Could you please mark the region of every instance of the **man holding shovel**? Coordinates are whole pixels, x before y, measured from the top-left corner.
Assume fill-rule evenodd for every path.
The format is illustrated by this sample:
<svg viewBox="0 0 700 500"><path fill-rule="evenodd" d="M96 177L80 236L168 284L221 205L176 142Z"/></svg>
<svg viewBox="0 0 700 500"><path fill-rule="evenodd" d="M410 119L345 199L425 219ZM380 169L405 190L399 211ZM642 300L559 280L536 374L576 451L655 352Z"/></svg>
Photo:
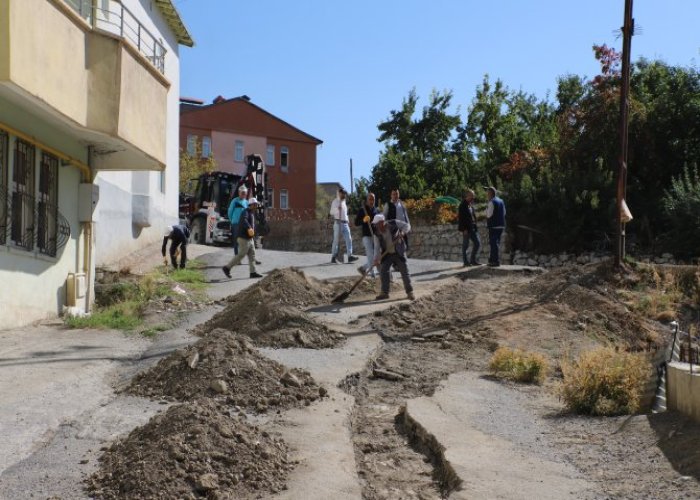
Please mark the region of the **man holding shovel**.
<svg viewBox="0 0 700 500"><path fill-rule="evenodd" d="M374 264L380 269L381 287L381 292L375 300L384 300L389 298L390 280L390 274L392 265L396 266L400 272L408 300L415 299L405 256L406 248L404 236L411 231L410 224L399 220L386 220L384 214L377 214L372 221L375 227L374 237L376 250Z"/></svg>
<svg viewBox="0 0 700 500"><path fill-rule="evenodd" d="M370 192L368 194L364 205L358 212L355 218L355 226L361 226L362 232L362 240L366 255L367 260L365 264L359 267L358 270L363 276L366 273L373 278L375 277L374 264L375 251L372 224L371 225L372 218L379 212L375 206L375 194Z"/></svg>

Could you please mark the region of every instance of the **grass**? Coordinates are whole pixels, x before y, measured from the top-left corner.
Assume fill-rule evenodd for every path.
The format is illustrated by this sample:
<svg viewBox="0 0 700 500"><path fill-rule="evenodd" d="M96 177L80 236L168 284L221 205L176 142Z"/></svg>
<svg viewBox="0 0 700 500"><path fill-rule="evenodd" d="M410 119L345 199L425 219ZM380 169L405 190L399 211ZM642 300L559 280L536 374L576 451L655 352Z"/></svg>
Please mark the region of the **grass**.
<svg viewBox="0 0 700 500"><path fill-rule="evenodd" d="M205 290L207 286L203 270L204 264L196 260L188 262L189 268L167 271L161 266L150 273L135 279L127 273L123 273L126 280L109 287L107 291L100 296L99 303L89 317L67 317L64 322L71 328L118 329L131 332L142 326L144 321L143 316L149 302L166 297L171 297L176 300L182 295L173 289L177 286L186 290L190 299L197 301L206 299ZM169 327L162 325L142 329L141 334L147 337L152 337Z"/></svg>
<svg viewBox="0 0 700 500"><path fill-rule="evenodd" d="M568 409L574 413L605 416L631 414L639 410L641 393L650 373L650 364L643 354L635 353L619 352L610 347L602 347L583 354L576 360L561 363L563 379L561 394Z"/></svg>
<svg viewBox="0 0 700 500"><path fill-rule="evenodd" d="M541 384L546 377L549 370L549 365L545 358L541 354L523 351L518 349L512 349L505 347L499 347L490 360L490 368L494 376L520 382Z"/></svg>
<svg viewBox="0 0 700 500"><path fill-rule="evenodd" d="M143 304L133 300L129 300L98 308L91 315L83 317L68 317L65 321L66 325L74 329L87 328L101 329L103 328L130 331L139 327L142 323Z"/></svg>

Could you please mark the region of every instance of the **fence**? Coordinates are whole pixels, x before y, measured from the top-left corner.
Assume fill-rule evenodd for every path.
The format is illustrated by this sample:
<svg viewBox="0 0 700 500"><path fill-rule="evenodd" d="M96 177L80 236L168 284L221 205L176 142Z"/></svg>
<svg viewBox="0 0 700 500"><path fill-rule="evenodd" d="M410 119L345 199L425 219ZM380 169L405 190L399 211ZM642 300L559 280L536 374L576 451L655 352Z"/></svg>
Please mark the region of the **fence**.
<svg viewBox="0 0 700 500"><path fill-rule="evenodd" d="M63 0L94 28L115 35L131 44L163 74L165 70L165 58L166 50L163 44L147 29L143 25L131 12L118 1L110 0L100 0L98 5L97 0Z"/></svg>

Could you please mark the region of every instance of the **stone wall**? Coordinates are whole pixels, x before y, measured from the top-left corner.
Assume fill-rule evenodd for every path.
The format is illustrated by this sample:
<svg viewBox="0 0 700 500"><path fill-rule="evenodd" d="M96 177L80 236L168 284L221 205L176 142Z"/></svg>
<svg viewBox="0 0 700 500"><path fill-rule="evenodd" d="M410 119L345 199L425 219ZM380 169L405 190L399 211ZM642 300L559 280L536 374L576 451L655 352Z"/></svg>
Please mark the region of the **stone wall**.
<svg viewBox="0 0 700 500"><path fill-rule="evenodd" d="M292 251L300 251L328 253L330 258L332 239L333 223L329 220L316 220L312 221L295 221L271 223L271 233L264 238L263 247L268 249ZM461 248L462 236L457 230L457 225L431 225L415 220L412 224L412 230L409 236L409 256L415 258L461 262ZM360 228L351 225L351 231L353 242L353 252L357 255L364 255ZM488 236L485 228L480 230L482 245L478 259L484 264L488 259ZM501 262L510 263L510 255L503 250ZM504 250L508 246L505 234L501 246ZM344 244L341 237L341 254L344 254Z"/></svg>
<svg viewBox="0 0 700 500"><path fill-rule="evenodd" d="M327 253L330 259L333 225L330 219L305 221L279 221L271 223L271 234L264 238L263 247L276 250ZM412 230L409 236L409 256L413 258L461 262L461 245L462 237L455 225L439 225L429 224L419 220L412 223ZM577 254L563 252L558 254L540 254L516 250L511 253L507 234L503 235L501 247L501 262L505 264L526 265L553 268L571 265L580 265L599 262L612 257L611 252L585 252ZM635 257L639 262L660 264L681 264L671 254L665 253L660 256L639 255ZM480 227L480 236L482 244L478 259L482 263L488 262L488 234L486 228ZM351 225L351 232L353 240L353 250L356 255L364 255L360 228ZM341 237L340 254L344 256L345 250Z"/></svg>

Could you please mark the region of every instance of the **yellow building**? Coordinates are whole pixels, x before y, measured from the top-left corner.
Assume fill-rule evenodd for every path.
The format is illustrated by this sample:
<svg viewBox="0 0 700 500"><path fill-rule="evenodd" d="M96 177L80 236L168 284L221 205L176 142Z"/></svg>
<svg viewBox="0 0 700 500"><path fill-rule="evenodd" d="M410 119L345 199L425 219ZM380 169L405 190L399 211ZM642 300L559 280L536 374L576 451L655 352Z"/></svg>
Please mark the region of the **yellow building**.
<svg viewBox="0 0 700 500"><path fill-rule="evenodd" d="M0 284L0 328L9 328L57 315L66 303L87 310L91 306L95 264L105 264L161 237L163 225L177 221L178 203L179 45L192 46L193 42L171 0L0 0Z"/></svg>

